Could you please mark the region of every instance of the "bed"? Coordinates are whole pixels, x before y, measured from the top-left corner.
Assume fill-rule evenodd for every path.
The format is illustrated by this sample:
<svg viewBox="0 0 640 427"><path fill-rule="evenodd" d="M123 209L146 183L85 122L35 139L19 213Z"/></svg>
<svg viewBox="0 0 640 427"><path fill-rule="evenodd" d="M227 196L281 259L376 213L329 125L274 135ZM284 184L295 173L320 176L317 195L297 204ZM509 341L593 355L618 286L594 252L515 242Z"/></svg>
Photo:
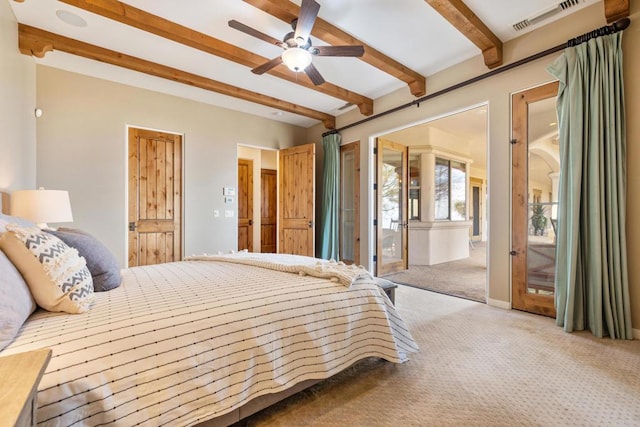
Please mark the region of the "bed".
<svg viewBox="0 0 640 427"><path fill-rule="evenodd" d="M52 348L53 355L38 388L37 422L43 426L152 425L229 425L281 398L337 373L363 359L375 356L396 363L403 363L417 347L394 306L372 277L362 269L306 257L241 253L224 255L192 257L180 262L124 269L120 286L106 292L94 292L92 306L82 314L68 314L37 309L20 328L12 342L0 352L1 356L43 348Z"/></svg>

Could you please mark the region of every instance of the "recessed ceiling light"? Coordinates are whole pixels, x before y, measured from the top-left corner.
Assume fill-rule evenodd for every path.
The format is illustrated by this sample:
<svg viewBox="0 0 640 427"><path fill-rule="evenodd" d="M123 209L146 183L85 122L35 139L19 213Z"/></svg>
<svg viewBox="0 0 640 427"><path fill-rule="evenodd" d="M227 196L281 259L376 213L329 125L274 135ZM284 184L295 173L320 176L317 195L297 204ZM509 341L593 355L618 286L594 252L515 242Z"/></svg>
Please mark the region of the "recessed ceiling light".
<svg viewBox="0 0 640 427"><path fill-rule="evenodd" d="M78 27L87 27L87 22L83 18L79 16L74 13L64 10L59 10L55 13L62 21L70 25Z"/></svg>

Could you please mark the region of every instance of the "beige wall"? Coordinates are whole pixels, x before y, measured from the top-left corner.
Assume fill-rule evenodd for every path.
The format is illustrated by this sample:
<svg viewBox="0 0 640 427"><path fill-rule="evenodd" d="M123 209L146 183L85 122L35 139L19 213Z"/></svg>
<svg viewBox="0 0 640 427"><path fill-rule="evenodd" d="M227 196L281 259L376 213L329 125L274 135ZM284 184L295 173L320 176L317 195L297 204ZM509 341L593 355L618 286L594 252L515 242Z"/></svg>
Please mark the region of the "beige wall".
<svg viewBox="0 0 640 427"><path fill-rule="evenodd" d="M419 108L413 107L364 123L341 132L343 143L356 140L362 140L361 165L361 210L364 214L361 223L361 263L370 266L373 243L369 237L372 218L371 182L367 179L372 177L372 137L434 117L448 114L470 106L488 102L489 116L489 146L488 169L489 195L488 206L490 263L489 267L489 302L495 306L510 307L510 237L510 166L510 94L553 80L545 67L560 54L554 54L442 96L421 103ZM638 2L632 2L632 24L624 35L628 144L628 245L630 261L640 257L640 222L631 220L640 216L640 168L634 167L640 160L640 121L632 119L640 115L640 86L637 82L637 71L640 67L640 29L636 23L640 14ZM504 62L507 64L565 42L569 39L606 24L601 3L577 12L542 29L525 35L506 44L504 48ZM470 60L427 78L427 92L432 93L488 71L484 65L480 55ZM630 262L630 284L634 327L640 329L640 263ZM414 100L407 87L395 93L375 101L375 114ZM356 109L338 118L337 128L363 119ZM319 140L324 129L319 125L308 131L308 141Z"/></svg>
<svg viewBox="0 0 640 427"><path fill-rule="evenodd" d="M236 218L225 218L224 209L237 209L237 199L232 205L224 204L222 189L226 186L237 187L237 160L239 144L276 149L305 142L304 129L278 122L175 97L43 66L37 66L37 102L45 113L37 123L38 140L37 155L37 184L48 188L69 190L75 220L73 226L92 232L110 248L124 267L126 260L126 163L127 125L184 134L184 254L236 250L237 240ZM214 219L213 212L220 209L221 216Z"/></svg>
<svg viewBox="0 0 640 427"><path fill-rule="evenodd" d="M19 189L34 189L36 177L36 159L35 155L36 145L35 122L34 111L36 107L35 77L36 67L33 59L20 54L18 49L17 28L17 22L7 1L1 1L0 6L0 129L2 133L0 140L0 191L11 191Z"/></svg>

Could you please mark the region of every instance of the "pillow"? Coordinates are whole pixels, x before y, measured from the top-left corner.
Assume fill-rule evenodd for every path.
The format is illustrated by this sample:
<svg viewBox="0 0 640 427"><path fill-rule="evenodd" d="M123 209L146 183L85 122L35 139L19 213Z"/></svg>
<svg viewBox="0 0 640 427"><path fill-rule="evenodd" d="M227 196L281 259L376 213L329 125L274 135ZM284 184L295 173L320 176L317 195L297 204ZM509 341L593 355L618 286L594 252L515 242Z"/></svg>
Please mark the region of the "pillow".
<svg viewBox="0 0 640 427"><path fill-rule="evenodd" d="M21 326L31 313L35 310L36 306L35 302L25 281L16 268L6 256L3 251L0 251L0 351L13 341Z"/></svg>
<svg viewBox="0 0 640 427"><path fill-rule="evenodd" d="M117 261L113 255L104 244L90 234L83 231L69 228L60 228L57 230L44 230L48 233L52 234L57 237L68 245L78 250L80 256L85 258L87 267L91 274L93 281L93 287L96 292L108 291L117 287L121 284L121 272Z"/></svg>
<svg viewBox="0 0 640 427"><path fill-rule="evenodd" d="M0 233L6 232L6 225L14 223L24 227L35 227L36 224L26 219L18 217L12 216L7 215L0 213Z"/></svg>
<svg viewBox="0 0 640 427"><path fill-rule="evenodd" d="M5 227L9 230L0 237L0 247L21 273L28 285L37 304L48 311L60 311L70 313L80 313L89 309L93 299L93 285L91 275L83 258L78 255L78 251L70 247L56 237L43 231L36 227L21 227L15 224L10 224Z"/></svg>

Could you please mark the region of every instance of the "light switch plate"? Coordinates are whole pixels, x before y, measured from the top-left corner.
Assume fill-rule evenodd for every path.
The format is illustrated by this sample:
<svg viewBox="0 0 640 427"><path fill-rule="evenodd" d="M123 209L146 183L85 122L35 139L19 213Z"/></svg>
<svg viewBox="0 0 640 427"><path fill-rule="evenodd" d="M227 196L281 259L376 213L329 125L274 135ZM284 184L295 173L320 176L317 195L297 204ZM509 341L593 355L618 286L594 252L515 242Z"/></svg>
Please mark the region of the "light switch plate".
<svg viewBox="0 0 640 427"><path fill-rule="evenodd" d="M233 203L234 201L234 197L230 196L225 196L225 203L230 204L228 203Z"/></svg>
<svg viewBox="0 0 640 427"><path fill-rule="evenodd" d="M233 187L224 187L223 190L223 195L228 196L235 196L235 188Z"/></svg>
<svg viewBox="0 0 640 427"><path fill-rule="evenodd" d="M232 210L225 210L225 217L234 217L234 211Z"/></svg>

